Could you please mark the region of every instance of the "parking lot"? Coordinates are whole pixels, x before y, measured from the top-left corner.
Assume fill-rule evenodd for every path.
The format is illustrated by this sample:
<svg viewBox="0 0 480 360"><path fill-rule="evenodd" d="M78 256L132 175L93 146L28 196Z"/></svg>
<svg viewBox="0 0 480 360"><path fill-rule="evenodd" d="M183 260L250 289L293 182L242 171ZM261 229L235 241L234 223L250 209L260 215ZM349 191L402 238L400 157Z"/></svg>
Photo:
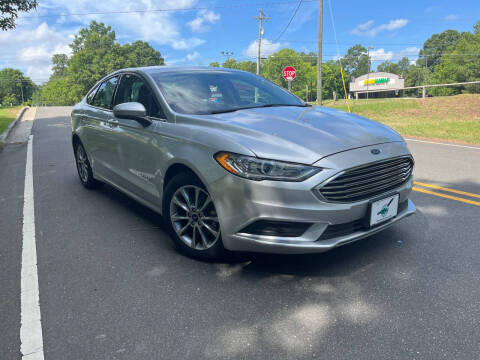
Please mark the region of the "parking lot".
<svg viewBox="0 0 480 360"><path fill-rule="evenodd" d="M93 192L84 189L77 177L71 146L70 108L38 108L33 126L32 164L34 191L34 216L44 359L424 359L478 359L480 351L480 147L436 143L413 139L407 141L416 161L415 175L416 185L411 197L417 207L416 214L371 237L324 254L287 256L245 253L230 263L205 263L186 258L176 252L161 226L161 217L107 185ZM7 145L0 155L0 312L0 360L18 359L20 354L22 234L27 141Z"/></svg>

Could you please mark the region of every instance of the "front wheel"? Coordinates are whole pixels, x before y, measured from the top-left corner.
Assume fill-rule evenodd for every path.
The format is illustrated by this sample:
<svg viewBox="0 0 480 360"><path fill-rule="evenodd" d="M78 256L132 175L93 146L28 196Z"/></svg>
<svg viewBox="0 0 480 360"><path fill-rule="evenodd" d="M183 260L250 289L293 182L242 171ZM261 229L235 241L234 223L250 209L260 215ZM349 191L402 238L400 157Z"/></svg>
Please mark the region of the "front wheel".
<svg viewBox="0 0 480 360"><path fill-rule="evenodd" d="M183 253L189 256L206 260L211 260L218 259L224 256L225 252L221 238L220 226L218 216L212 199L204 185L195 177L187 173L182 173L174 177L167 185L164 196L163 211L163 215L166 225L177 248Z"/></svg>

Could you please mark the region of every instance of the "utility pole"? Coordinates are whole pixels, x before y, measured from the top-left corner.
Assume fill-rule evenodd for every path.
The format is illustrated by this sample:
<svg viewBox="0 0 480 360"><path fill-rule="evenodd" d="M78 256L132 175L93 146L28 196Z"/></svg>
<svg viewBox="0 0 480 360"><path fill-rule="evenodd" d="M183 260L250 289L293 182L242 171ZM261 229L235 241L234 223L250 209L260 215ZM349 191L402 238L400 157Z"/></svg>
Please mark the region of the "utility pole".
<svg viewBox="0 0 480 360"><path fill-rule="evenodd" d="M317 104L322 106L322 48L323 26L323 0L319 0L319 11L318 34L318 43L317 66Z"/></svg>
<svg viewBox="0 0 480 360"><path fill-rule="evenodd" d="M22 101L22 105L24 104L24 100L23 85L21 80L20 82L21 93Z"/></svg>
<svg viewBox="0 0 480 360"><path fill-rule="evenodd" d="M254 18L259 21L259 33L258 44L257 59L257 63L256 74L258 75L260 74L260 70L261 50L261 42L264 31L263 28L263 21L269 19L269 17L266 17L262 9L260 9L259 16L255 16Z"/></svg>
<svg viewBox="0 0 480 360"><path fill-rule="evenodd" d="M371 49L375 49L375 47L371 46L369 46L367 50L368 66L367 83L367 91L366 95L367 101L369 98L369 91L368 93L369 85L369 76L371 69L371 63L369 53Z"/></svg>

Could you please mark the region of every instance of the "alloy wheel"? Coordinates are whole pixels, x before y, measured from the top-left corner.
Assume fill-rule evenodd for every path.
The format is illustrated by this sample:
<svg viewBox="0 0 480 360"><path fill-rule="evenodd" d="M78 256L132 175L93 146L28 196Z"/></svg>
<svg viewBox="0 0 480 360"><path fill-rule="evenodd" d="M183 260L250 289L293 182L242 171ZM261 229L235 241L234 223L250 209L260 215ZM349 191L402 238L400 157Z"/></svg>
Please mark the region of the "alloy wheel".
<svg viewBox="0 0 480 360"><path fill-rule="evenodd" d="M79 145L77 148L77 154L76 159L78 172L81 180L85 183L88 181L88 159L84 150L83 146Z"/></svg>
<svg viewBox="0 0 480 360"><path fill-rule="evenodd" d="M217 242L220 237L220 229L218 217L212 200L210 196L205 190L198 186L192 185L185 185L176 190L171 199L170 204L170 220L173 228L180 239L188 246L196 250L205 250L211 247Z"/></svg>

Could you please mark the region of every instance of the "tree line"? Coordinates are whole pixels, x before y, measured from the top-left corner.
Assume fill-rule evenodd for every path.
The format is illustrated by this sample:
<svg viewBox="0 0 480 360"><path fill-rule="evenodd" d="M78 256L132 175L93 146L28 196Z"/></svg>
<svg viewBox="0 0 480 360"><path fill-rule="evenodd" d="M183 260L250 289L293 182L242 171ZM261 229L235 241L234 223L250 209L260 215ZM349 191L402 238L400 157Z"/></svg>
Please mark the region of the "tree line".
<svg viewBox="0 0 480 360"><path fill-rule="evenodd" d="M48 82L39 87L20 71L13 69L4 69L0 71L0 103L7 105L16 105L28 100L34 103L45 103L51 105L71 105L81 100L91 87L101 78L114 70L129 67L165 65L163 55L146 42L138 41L122 45L117 41L115 33L111 27L93 20L88 27L80 30L70 45L72 51L70 56L63 54L55 54L52 58L52 73ZM426 40L415 61L405 57L396 62L384 61L377 66L377 70L393 73L402 76L405 80L405 86L420 86L426 84L437 84L480 80L480 21L475 24L472 32L459 32L455 30L449 30L433 35ZM292 49L285 48L261 60L261 75L286 89L287 84L282 75L282 69L289 64L297 69L297 74L290 91L305 100L316 101L317 77L317 65L316 52L298 52ZM325 99L331 99L335 91L339 99L344 97L341 69L343 67L348 92L348 84L353 78L366 74L369 70L371 61L364 46L358 44L348 49L342 58L322 63L322 94ZM213 67L233 68L256 73L256 61L240 61L230 58L221 64L217 62L209 63ZM434 95L451 95L466 92L479 92L480 86L460 86L447 88L430 88L430 93ZM414 95L411 90L407 95Z"/></svg>
<svg viewBox="0 0 480 360"><path fill-rule="evenodd" d="M418 55L418 59L414 60L404 57L396 62L387 60L377 65L377 70L396 74L404 78L406 87L419 86L427 84L438 84L475 81L480 81L480 21L473 26L473 32L459 32L455 30L447 30L441 33L432 35L424 44ZM288 87L281 74L284 67L290 65L295 67L298 75L292 83L292 92L304 99L306 98L306 86L310 89L309 100L316 101L317 75L316 53L299 53L290 49L283 49L261 61L261 75L283 87ZM343 66L347 91L348 85L352 79L368 73L371 65L371 60L365 47L358 44L349 48L343 58L332 60L322 64L322 95L324 99L331 99L335 91L338 97L345 97L340 70ZM480 93L480 86L467 85L465 86L431 88L428 92L433 95L452 95L462 93ZM209 66L239 69L252 72L256 72L256 63L249 61L237 61L233 59L228 59L222 65L215 61ZM406 95L413 95L416 91L406 91Z"/></svg>

